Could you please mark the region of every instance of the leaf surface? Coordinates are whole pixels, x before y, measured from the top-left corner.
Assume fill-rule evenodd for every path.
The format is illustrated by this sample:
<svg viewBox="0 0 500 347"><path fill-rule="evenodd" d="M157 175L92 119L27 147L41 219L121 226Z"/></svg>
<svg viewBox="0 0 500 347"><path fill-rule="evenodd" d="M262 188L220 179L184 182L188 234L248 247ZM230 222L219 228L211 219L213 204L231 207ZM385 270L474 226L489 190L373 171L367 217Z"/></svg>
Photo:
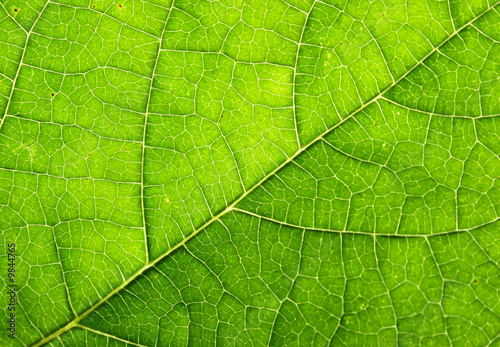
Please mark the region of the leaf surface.
<svg viewBox="0 0 500 347"><path fill-rule="evenodd" d="M494 345L500 342L500 117L500 4L484 0L424 1L210 1L200 0L48 1L0 1L0 222L3 264L7 263L7 244L16 242L17 325L16 340L0 335L1 345L69 346L344 345ZM2 293L7 292L7 276L0 283ZM2 295L6 315L8 297Z"/></svg>

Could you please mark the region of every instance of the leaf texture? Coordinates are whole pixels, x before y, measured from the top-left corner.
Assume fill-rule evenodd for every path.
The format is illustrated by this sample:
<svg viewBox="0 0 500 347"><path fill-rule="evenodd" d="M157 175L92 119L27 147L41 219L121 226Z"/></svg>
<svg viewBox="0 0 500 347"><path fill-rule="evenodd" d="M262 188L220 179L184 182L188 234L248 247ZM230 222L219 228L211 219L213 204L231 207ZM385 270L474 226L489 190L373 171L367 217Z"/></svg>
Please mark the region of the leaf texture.
<svg viewBox="0 0 500 347"><path fill-rule="evenodd" d="M95 0L0 0L0 217L2 269L7 263L7 244L16 242L17 328L15 341L2 332L0 344L8 346L376 346L494 346L500 342L500 4L485 0L418 1L280 0ZM0 282L2 294L8 291L5 275ZM7 318L8 296L1 298Z"/></svg>

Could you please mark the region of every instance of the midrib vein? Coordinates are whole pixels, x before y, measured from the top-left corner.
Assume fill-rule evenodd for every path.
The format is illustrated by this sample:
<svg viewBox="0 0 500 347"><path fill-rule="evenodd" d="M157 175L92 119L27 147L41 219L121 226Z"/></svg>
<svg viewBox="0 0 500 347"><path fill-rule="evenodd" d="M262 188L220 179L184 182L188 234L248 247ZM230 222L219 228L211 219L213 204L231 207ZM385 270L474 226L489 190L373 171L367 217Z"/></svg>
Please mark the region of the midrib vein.
<svg viewBox="0 0 500 347"><path fill-rule="evenodd" d="M353 117L367 107L374 103L380 98L389 90L396 85L418 67L429 57L440 49L444 45L462 30L480 18L491 9L500 4L500 0L487 8L482 12L449 35L443 42L430 51L413 66L396 80L364 104L360 106L339 122L323 132L307 144L270 172L254 185L239 197L229 206L221 212L207 221L183 240L155 259L150 261L134 273L124 282L119 285L81 315L76 318L63 327L33 345L33 347L38 347L48 342L74 327L81 321L88 316L104 303L124 288L131 282L141 275L150 268L155 266L159 262L187 243L207 227L233 210L236 205L271 177L288 164L294 160L302 153L308 149L330 132L337 128Z"/></svg>

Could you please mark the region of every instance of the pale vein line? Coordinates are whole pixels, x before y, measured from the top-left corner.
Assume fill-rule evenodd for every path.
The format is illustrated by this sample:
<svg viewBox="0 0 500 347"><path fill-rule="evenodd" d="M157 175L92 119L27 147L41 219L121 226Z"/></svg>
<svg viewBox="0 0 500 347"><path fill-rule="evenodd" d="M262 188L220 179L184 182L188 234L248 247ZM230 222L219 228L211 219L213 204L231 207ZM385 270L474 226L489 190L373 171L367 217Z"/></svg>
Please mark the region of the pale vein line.
<svg viewBox="0 0 500 347"><path fill-rule="evenodd" d="M151 102L152 89L156 72L158 65L163 37L175 0L172 0L172 2L163 27L160 39L158 44L158 48L156 58L153 69L149 88L148 97L145 110L146 112L144 121L142 142L141 165L141 208L143 220L144 235L146 263L150 262L149 261L149 249L147 232L146 223L146 216L144 202L144 189L145 191L144 182L145 153L146 151L146 135L148 120L150 102Z"/></svg>
<svg viewBox="0 0 500 347"><path fill-rule="evenodd" d="M279 307L276 311L276 315L275 315L271 329L271 333L269 334L269 338L266 346L271 346L271 342L274 335L275 329L276 324L282 310L283 306L287 300L293 303L293 301L289 299L290 295L294 289L296 285L297 281L301 276L301 268L303 256L304 243L305 235L305 230L302 230L301 244L299 252L299 264L295 278L293 280L289 290L283 300L277 300L281 302L280 303ZM295 304L299 313L303 316L297 304ZM319 333L315 328L316 333ZM261 225L259 222L259 229ZM320 333L321 336L325 337ZM281 232L281 225L280 230ZM303 320L306 321L306 319Z"/></svg>
<svg viewBox="0 0 500 347"><path fill-rule="evenodd" d="M294 121L297 145L300 150L301 145L300 141L298 125L297 120L296 94L296 79L298 66L299 56L305 31L311 14L315 6L316 2L314 2L311 7L305 19L303 28L298 43L295 61L293 72L293 82L292 89L293 87L292 96Z"/></svg>
<svg viewBox="0 0 500 347"><path fill-rule="evenodd" d="M494 38L487 34L476 26L474 25L470 25L474 28L480 33L487 38L498 44L500 44L500 41Z"/></svg>
<svg viewBox="0 0 500 347"><path fill-rule="evenodd" d="M402 104L398 102L383 96L381 96L380 99L399 107L406 109L407 111L411 111L430 115L431 116L437 116L441 117L454 118L471 119L473 120L478 119L482 119L491 118L499 116L498 114L490 115L480 115L480 116L447 114L432 112L434 111L427 111L418 109L408 106Z"/></svg>
<svg viewBox="0 0 500 347"><path fill-rule="evenodd" d="M116 336L112 335L109 334L101 331L95 330L86 326L78 325L76 327L81 329L86 330L95 334L103 336L128 344L135 346L142 347L149 347L145 345L144 345L120 338Z"/></svg>
<svg viewBox="0 0 500 347"><path fill-rule="evenodd" d="M75 310L71 301L70 291L66 277L66 273L63 266L61 255L61 249L58 245L55 230L55 228L52 228L52 235L54 242L54 246L56 253L58 261L59 268L60 268L64 286L66 295L67 295L68 300L68 304L71 310L72 315L77 316L78 316L77 312ZM123 274L122 277L123 279Z"/></svg>
<svg viewBox="0 0 500 347"><path fill-rule="evenodd" d="M117 70L142 78L146 79L151 80L152 78L133 71L132 71L119 67L104 65L101 66L99 65L95 67L87 69L88 70L77 72L63 72L54 70L50 68L44 68L26 63L23 63L22 65L35 69L43 71L64 76L76 76L85 75L94 71L106 69L112 69ZM44 37L53 41L67 41L62 39L55 39L48 36L43 35L36 33L36 35ZM145 60L141 62L146 63Z"/></svg>
<svg viewBox="0 0 500 347"><path fill-rule="evenodd" d="M499 218L471 228L458 229L429 234L396 234L371 232L367 231L343 230L339 230L302 226L293 224L277 220L273 218L261 215L234 207L231 211L241 213L265 220L274 223L291 227L297 229L304 229L313 232L325 232L343 234L348 234L385 237L398 238L429 238L460 233L468 233L499 221Z"/></svg>
<svg viewBox="0 0 500 347"><path fill-rule="evenodd" d="M394 300L392 296L392 292L389 288L387 284L384 276L380 268L380 263L377 252L377 240L376 235L372 236L374 256L376 266L375 266L380 278L388 297L391 304L391 309L394 316L394 326L384 326L384 329L394 327L396 331L396 345L400 346L400 341L399 341L401 333L398 328L398 316L395 309Z"/></svg>
<svg viewBox="0 0 500 347"><path fill-rule="evenodd" d="M488 251L484 248L482 244L480 244L474 236L470 231L466 233L471 237L473 241L481 251L488 259L496 268L500 270L500 265L493 259Z"/></svg>
<svg viewBox="0 0 500 347"><path fill-rule="evenodd" d="M345 303L345 296L347 289L347 285L348 281L346 272L343 251L344 253L344 238L342 234L339 235L340 241L339 251L340 257L340 262L342 266L342 273L344 281L343 282L343 288L341 298L342 304L342 308L338 323L329 340L329 346L332 346L332 342L336 335L342 324L343 317L344 317L346 312Z"/></svg>
<svg viewBox="0 0 500 347"><path fill-rule="evenodd" d="M441 291L439 305L441 312L443 316L443 322L445 334L451 347L452 345L453 347L449 334L449 330L447 322L447 316L444 310L443 299L444 299L445 287L445 283L446 281L443 275L437 259L435 256L434 251L428 239L425 239L426 243L427 246L434 262L436 266L437 272L438 272L441 279L442 284L441 287Z"/></svg>
<svg viewBox="0 0 500 347"><path fill-rule="evenodd" d="M114 21L117 21L122 25L131 29L135 31L141 32L143 34L151 37L157 40L160 38L148 32L147 32L140 29L140 27L134 27L129 24L128 23L119 21L118 18L112 16L107 13L113 5L115 3L111 2L110 4L106 9L102 10L98 10L91 7L84 7L72 5L71 6L67 4L58 2L59 1L55 0L52 2L57 5L73 9L79 9L88 10L96 13L100 16L108 17L110 19ZM158 6L160 5L155 5Z"/></svg>
<svg viewBox="0 0 500 347"><path fill-rule="evenodd" d="M26 40L21 58L19 62L18 68L15 75L14 81L12 85L8 100L6 105L5 110L0 121L0 132L1 130L8 111L17 82L23 62L27 48L30 37L36 25L42 14L45 10L50 1L47 1L30 29L27 33ZM22 28L22 27L16 20L15 22Z"/></svg>

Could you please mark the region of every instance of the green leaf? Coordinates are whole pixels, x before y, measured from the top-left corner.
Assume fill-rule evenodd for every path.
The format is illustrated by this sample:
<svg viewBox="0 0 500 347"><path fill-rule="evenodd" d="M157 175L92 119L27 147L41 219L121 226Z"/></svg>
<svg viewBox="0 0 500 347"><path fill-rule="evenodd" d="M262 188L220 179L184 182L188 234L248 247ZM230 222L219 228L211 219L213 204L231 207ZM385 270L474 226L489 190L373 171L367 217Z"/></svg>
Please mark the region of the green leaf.
<svg viewBox="0 0 500 347"><path fill-rule="evenodd" d="M500 4L485 0L417 1L147 0L1 0L0 5L0 253L3 274L0 286L4 322L0 342L1 346L185 346L393 345L480 346L500 344ZM9 300L8 254L11 243L16 244L15 279L17 297L15 340L6 333Z"/></svg>

